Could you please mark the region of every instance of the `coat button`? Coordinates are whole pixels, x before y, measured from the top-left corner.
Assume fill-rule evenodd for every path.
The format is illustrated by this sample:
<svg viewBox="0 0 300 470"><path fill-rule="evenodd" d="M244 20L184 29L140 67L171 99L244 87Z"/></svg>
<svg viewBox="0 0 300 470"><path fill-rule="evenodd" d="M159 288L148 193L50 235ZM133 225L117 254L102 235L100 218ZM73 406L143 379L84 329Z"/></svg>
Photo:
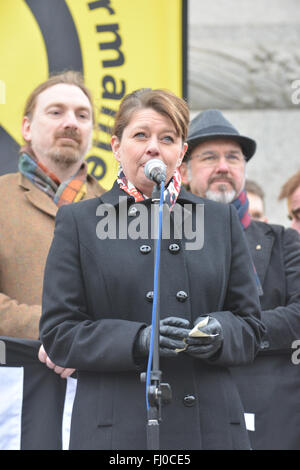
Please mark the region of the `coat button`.
<svg viewBox="0 0 300 470"><path fill-rule="evenodd" d="M179 252L180 250L180 246L178 244L174 243L173 243L171 244L170 244L168 248L170 252L170 253L175 254Z"/></svg>
<svg viewBox="0 0 300 470"><path fill-rule="evenodd" d="M137 208L135 206L131 206L128 211L128 216L133 217L131 216L135 216L137 212Z"/></svg>
<svg viewBox="0 0 300 470"><path fill-rule="evenodd" d="M178 291L176 295L177 300L180 302L185 302L187 300L188 296L188 294L184 291Z"/></svg>
<svg viewBox="0 0 300 470"><path fill-rule="evenodd" d="M183 398L183 402L185 406L190 407L194 406L196 402L196 397L193 395L187 395Z"/></svg>
<svg viewBox="0 0 300 470"><path fill-rule="evenodd" d="M140 248L140 252L143 254L147 254L151 252L151 247L147 245L142 245Z"/></svg>
<svg viewBox="0 0 300 470"><path fill-rule="evenodd" d="M146 295L146 297L147 301L152 302L153 302L154 292L152 291L148 291Z"/></svg>

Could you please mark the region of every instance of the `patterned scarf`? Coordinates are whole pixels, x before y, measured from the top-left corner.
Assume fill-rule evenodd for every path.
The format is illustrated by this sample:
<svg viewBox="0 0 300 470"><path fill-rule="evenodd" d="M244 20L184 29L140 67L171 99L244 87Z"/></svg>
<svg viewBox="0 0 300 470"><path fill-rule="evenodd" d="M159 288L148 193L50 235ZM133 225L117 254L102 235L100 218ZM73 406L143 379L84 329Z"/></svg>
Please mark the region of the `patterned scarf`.
<svg viewBox="0 0 300 470"><path fill-rule="evenodd" d="M181 185L181 175L177 169L175 173L170 181L164 192L164 201L169 207L171 211L176 202L178 196L180 191ZM133 196L136 202L142 201L148 199L148 197L140 192L130 181L128 181L124 173L121 165L119 165L118 175L117 177L117 181L121 189L128 193L129 195Z"/></svg>
<svg viewBox="0 0 300 470"><path fill-rule="evenodd" d="M249 226L251 221L250 216L248 211L249 205L248 199L247 197L246 190L242 191L238 198L233 201L232 204L236 209L238 213L240 221L244 229L244 230Z"/></svg>
<svg viewBox="0 0 300 470"><path fill-rule="evenodd" d="M244 230L250 225L251 221L248 209L249 207L249 202L248 200L246 190L242 191L238 198L234 200L231 204L236 208L242 226ZM263 291L254 263L253 266L256 279L256 281L258 292L260 296L263 295Z"/></svg>
<svg viewBox="0 0 300 470"><path fill-rule="evenodd" d="M36 186L50 197L58 207L63 205L82 200L86 193L87 164L84 161L76 175L62 182L58 179L56 175L50 172L42 163L38 161L29 145L21 148L19 160L19 171Z"/></svg>

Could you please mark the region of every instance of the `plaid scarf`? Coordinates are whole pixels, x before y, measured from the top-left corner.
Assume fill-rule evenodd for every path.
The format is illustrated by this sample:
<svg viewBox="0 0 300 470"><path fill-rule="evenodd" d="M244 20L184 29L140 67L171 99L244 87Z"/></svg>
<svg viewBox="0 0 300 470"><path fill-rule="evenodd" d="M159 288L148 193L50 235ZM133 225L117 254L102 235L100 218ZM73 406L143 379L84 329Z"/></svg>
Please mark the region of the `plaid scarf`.
<svg viewBox="0 0 300 470"><path fill-rule="evenodd" d="M180 191L181 185L181 178L180 174L177 169L174 175L165 189L164 194L164 201L169 207L171 211L176 202L178 196ZM133 197L134 197L136 203L137 202L142 201L148 199L148 197L140 192L130 181L128 181L124 173L121 165L120 164L117 177L117 181L121 189L123 190Z"/></svg>
<svg viewBox="0 0 300 470"><path fill-rule="evenodd" d="M231 204L236 208L242 226L244 230L250 225L251 221L248 209L249 207L249 202L247 197L246 190L242 191L238 198L234 200ZM258 292L260 296L263 295L263 291L254 263L253 266L256 279L256 281Z"/></svg>
<svg viewBox="0 0 300 470"><path fill-rule="evenodd" d="M52 173L40 162L38 160L29 146L25 146L21 148L19 160L19 171L37 187L48 195L58 207L63 205L82 200L86 193L87 164L84 161L76 174L70 178L62 182L57 177L54 173Z"/></svg>

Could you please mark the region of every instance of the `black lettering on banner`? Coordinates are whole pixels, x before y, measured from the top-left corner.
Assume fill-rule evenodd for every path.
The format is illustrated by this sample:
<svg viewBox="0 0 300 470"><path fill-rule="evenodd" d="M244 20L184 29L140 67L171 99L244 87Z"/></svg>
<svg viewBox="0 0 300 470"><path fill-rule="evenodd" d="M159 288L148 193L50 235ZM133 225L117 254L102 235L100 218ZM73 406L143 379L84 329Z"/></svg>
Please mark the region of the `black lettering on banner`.
<svg viewBox="0 0 300 470"><path fill-rule="evenodd" d="M102 158L97 156L89 156L86 160L88 164L93 164L92 170L88 172L98 180L98 181L102 179L106 173L106 164Z"/></svg>
<svg viewBox="0 0 300 470"><path fill-rule="evenodd" d="M109 117L115 117L116 113L117 112L109 108L101 106L101 115L105 115ZM101 123L98 123L98 129L103 132L107 133L110 137L112 134L112 127ZM111 151L111 147L110 144L106 144L108 143L94 141L94 145L105 150L110 151Z"/></svg>
<svg viewBox="0 0 300 470"><path fill-rule="evenodd" d="M91 156L86 159L88 163L93 163L93 168L91 174L98 180L102 179L106 175L107 167L104 161L101 157ZM116 111L104 106L102 106L100 111L100 115L105 115L111 118L114 118L116 114ZM111 151L111 147L110 143L106 143L99 140L94 140L93 145L97 147L107 151ZM110 136L112 133L112 127L98 122L98 127L102 132L106 132Z"/></svg>
<svg viewBox="0 0 300 470"><path fill-rule="evenodd" d="M109 6L110 4L110 0L99 0L97 1L93 1L88 3L88 6L90 10L92 10L100 8L106 8L108 11L110 15L115 14L115 11Z"/></svg>
<svg viewBox="0 0 300 470"><path fill-rule="evenodd" d="M101 57L101 64L103 68L118 67L122 66L125 62L125 56L121 49L122 45L122 39L120 33L120 27L118 23L102 24L96 24L96 32L99 33L99 38L98 46L100 51L110 51L104 53L110 56ZM122 79L117 79L111 74L107 74L103 76L101 81L102 89L101 97L104 102L99 113L97 128L102 132L106 133L110 137L112 130L112 125L107 125L107 118L115 119L116 111L105 105L105 100L111 100L120 101L126 93L126 82ZM87 162L92 168L91 173L97 180L101 180L105 176L107 169L105 162L101 157L93 155L86 158ZM87 5L90 11L94 12L102 8L108 15L115 15L116 13L111 0L99 0L97 1L89 1ZM106 152L111 152L111 145L107 142L111 139L98 138L93 141L94 146ZM100 119L104 117L104 122Z"/></svg>
<svg viewBox="0 0 300 470"><path fill-rule="evenodd" d="M108 133L110 136L112 132L112 127L99 123L98 126L99 129L104 132Z"/></svg>
<svg viewBox="0 0 300 470"><path fill-rule="evenodd" d="M125 81L121 79L121 90L118 94L116 88L116 83L115 78L109 75L104 76L102 82L103 89L102 98L106 99L110 99L119 100L124 96L126 87L125 85ZM108 84L112 84L112 91L109 91L107 86Z"/></svg>
<svg viewBox="0 0 300 470"><path fill-rule="evenodd" d="M111 32L115 35L115 40L110 42L99 42L99 46L100 50L115 50L117 53L117 58L113 60L103 60L102 63L103 67L111 67L120 66L124 64L124 55L120 48L122 41L120 36L118 32L119 26L118 24L110 24L106 25L97 25L96 28L97 32L101 33L106 32Z"/></svg>
<svg viewBox="0 0 300 470"><path fill-rule="evenodd" d="M116 113L117 112L113 110L104 106L102 106L101 109L101 113L106 115L108 116L115 117Z"/></svg>
<svg viewBox="0 0 300 470"><path fill-rule="evenodd" d="M121 49L122 45L122 39L119 32L120 28L118 23L113 23L109 24L96 24L96 30L100 38L98 44L100 51L112 51L110 57L101 58L101 63L103 68L116 67L122 66L125 62L125 56ZM107 74L102 77L101 83L102 85L102 92L101 94L102 100L121 100L126 93L126 81L121 79L117 80L112 74ZM89 166L92 166L91 174L99 181L105 176L107 169L105 161L100 156L91 155L86 159ZM108 118L115 118L116 111L105 105L105 101L100 110L97 127L100 131L105 133L110 137L112 130L112 126L101 122L101 117ZM96 1L91 1L86 4L91 12L96 11L101 8L105 10L107 14L112 15L116 14L110 0L100 0ZM93 145L98 148L107 152L111 152L111 146L107 139L97 139L93 141Z"/></svg>
<svg viewBox="0 0 300 470"><path fill-rule="evenodd" d="M110 143L106 143L101 141L95 141L93 142L95 146L99 148L107 151L111 151L111 145Z"/></svg>

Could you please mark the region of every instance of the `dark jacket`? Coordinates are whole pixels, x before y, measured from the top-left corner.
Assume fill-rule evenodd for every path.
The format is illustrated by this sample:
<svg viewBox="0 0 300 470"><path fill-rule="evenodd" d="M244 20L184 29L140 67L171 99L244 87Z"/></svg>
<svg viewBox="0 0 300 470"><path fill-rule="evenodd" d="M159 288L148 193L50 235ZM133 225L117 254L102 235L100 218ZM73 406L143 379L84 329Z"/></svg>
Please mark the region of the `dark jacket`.
<svg viewBox="0 0 300 470"><path fill-rule="evenodd" d="M152 239L113 239L114 231L110 231L110 238L100 240L101 230L105 225L104 202L111 218L117 215L116 236L122 228L130 204L128 224L137 220L132 208L151 207L151 200L136 203L115 185L112 190L95 200L62 208L57 215L54 239L47 261L44 280L43 311L40 326L42 340L51 359L57 364L78 369L78 387L73 412L70 447L77 449L146 449L146 424L145 385L140 380L140 368L133 358L133 344L141 327L151 323L154 260ZM162 239L160 272L161 286L160 310L162 319L171 315L186 318L193 324L198 315L209 313L217 318L223 327L224 341L221 352L213 362L197 360L182 352L176 358L161 358L162 381L170 384L173 394L171 403L163 407L160 429L160 445L162 449L235 449L250 448L243 417L243 411L237 391L227 366L251 362L258 349L264 329L260 321L260 310L256 284L249 252L235 210L231 207L198 198L182 190L177 201L181 206L187 202L195 215L196 204L204 204L204 221L200 222L204 230L204 244L202 249L186 250L186 239ZM126 201L119 203L120 195Z"/></svg>
<svg viewBox="0 0 300 470"><path fill-rule="evenodd" d="M248 432L254 449L300 449L300 367L293 358L294 349L293 342L300 339L300 236L295 230L285 228L281 226L252 221L246 232L247 241L265 294L261 297L262 319L267 329L267 334L261 344L261 350L252 365L231 369L239 388L246 412L255 413L255 431Z"/></svg>

